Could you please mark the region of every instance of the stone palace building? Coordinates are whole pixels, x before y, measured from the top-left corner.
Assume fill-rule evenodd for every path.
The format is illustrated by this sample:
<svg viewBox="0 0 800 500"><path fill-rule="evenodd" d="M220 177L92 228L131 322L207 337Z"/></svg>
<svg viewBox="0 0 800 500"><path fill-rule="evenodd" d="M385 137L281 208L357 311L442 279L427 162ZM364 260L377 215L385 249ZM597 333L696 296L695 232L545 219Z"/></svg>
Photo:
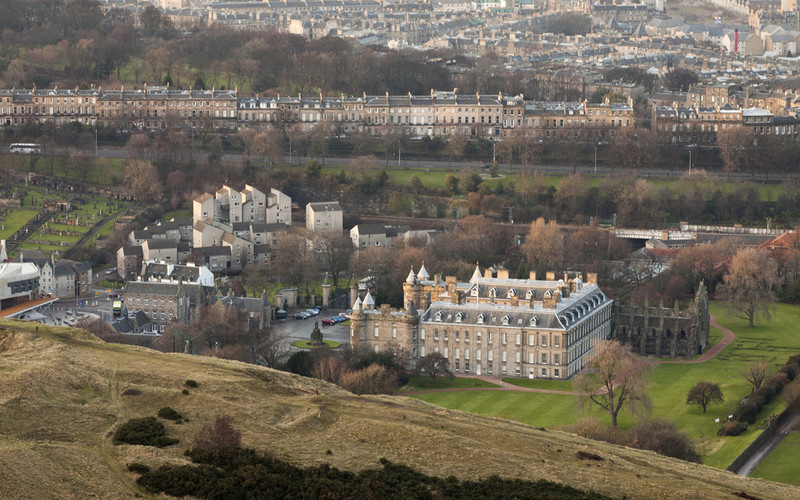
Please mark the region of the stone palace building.
<svg viewBox="0 0 800 500"><path fill-rule="evenodd" d="M395 310L386 305L376 307L371 294L355 300L351 317L351 345L367 344L377 351L389 349L407 349L413 367L421 357L436 352L447 358L453 373L552 379L568 379L581 370L592 354L596 343L611 337L612 301L597 287L595 274L587 274L585 283L580 276L569 277L566 273L557 280L553 273L547 273L546 280L537 280L534 272L529 279L510 279L507 270L486 270L483 275L477 266L469 282L458 282L455 277L430 276L423 265L417 274L411 270L404 284L404 310Z"/></svg>

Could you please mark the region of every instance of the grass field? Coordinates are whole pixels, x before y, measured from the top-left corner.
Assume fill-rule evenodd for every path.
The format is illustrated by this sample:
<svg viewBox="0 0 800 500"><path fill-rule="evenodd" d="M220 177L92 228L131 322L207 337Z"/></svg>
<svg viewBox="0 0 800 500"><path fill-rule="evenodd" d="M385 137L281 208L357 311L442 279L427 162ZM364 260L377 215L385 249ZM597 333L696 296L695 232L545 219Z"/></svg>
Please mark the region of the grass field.
<svg viewBox="0 0 800 500"><path fill-rule="evenodd" d="M720 426L715 421L716 417L723 420L734 411L738 399L750 393L750 387L740 373L748 363L761 359L767 360L773 373L789 356L800 352L800 337L794 333L800 320L800 307L780 304L773 321L748 328L745 321L724 315L722 305L712 302L711 309L720 323L736 333L738 338L713 360L702 364L680 365L660 365L655 369L648 393L653 401L653 416L670 420L692 437L702 455L704 464L724 468L750 444L760 432L759 423L773 413L780 413L784 407L778 398L763 409L756 423L740 436L721 438L715 435ZM420 394L413 397L446 407L483 415L507 418L542 427L558 427L571 424L582 416L591 414L608 418L591 408L577 409L575 397L571 396L504 391L490 392L455 392ZM705 415L699 407L686 405L685 400L688 390L698 381L708 381L720 384L725 396L725 403L710 406ZM519 379L512 382L517 385L542 389L571 390L570 382ZM633 418L627 414L621 414L620 425L624 427L633 424ZM712 330L712 342L718 341L722 333Z"/></svg>
<svg viewBox="0 0 800 500"><path fill-rule="evenodd" d="M684 180L677 174L673 179L646 179L655 188L668 188L677 194L689 191L713 192L719 190L723 193L730 193L742 187L753 187L762 201L776 201L783 191L783 186L744 181L704 180L700 179ZM417 176L424 186L430 188L443 188L448 175L459 175L463 172L468 174L479 173L475 168L464 168L455 161L450 168L427 169L423 167L398 167L396 163L385 166L384 160L378 159L375 164L376 168L386 169L394 185L408 186L412 177ZM533 181L546 187L551 185L557 189L567 174L538 174L532 167L525 177L517 164L513 172L501 170L499 178L484 178L494 188L501 181L504 185L512 180L517 183L528 180ZM607 185L610 179L624 177L622 171L613 177L597 176L582 171L587 186L601 188ZM338 159L328 159L322 169L324 173L337 173L348 168L346 164L332 163L343 161ZM283 170L304 170L305 166L283 166Z"/></svg>
<svg viewBox="0 0 800 500"><path fill-rule="evenodd" d="M435 384L429 376L416 376L410 378L409 382L404 387L405 391L434 389L473 388L499 388L500 386L483 380L471 378L463 378L437 377Z"/></svg>
<svg viewBox="0 0 800 500"><path fill-rule="evenodd" d="M39 212L36 210L31 210L23 209L19 210L13 209L9 209L8 215L0 217L0 238L7 239L9 238L21 228Z"/></svg>
<svg viewBox="0 0 800 500"><path fill-rule="evenodd" d="M184 453L202 427L221 415L230 415L241 434L242 444L306 467L326 463L345 471L376 467L381 457L439 476L475 479L496 474L507 478L547 479L620 498L695 498L722 499L739 490L757 498L792 499L800 497L797 487L741 477L638 450L589 441L566 433L540 430L508 421L449 411L408 398L389 396L357 396L325 382L261 367L209 357L171 354L101 342L85 332L4 320L0 334L0 394L4 403L0 418L0 464L3 498L50 498L56 490L60 499L84 499L89 493L101 498L151 498L125 466L135 461L154 468L166 463L178 465L189 463ZM152 416L166 405L187 417L181 424L165 422L169 436L180 440L179 445L162 448L112 444L113 431L130 418ZM600 461L583 461L580 451L600 455ZM199 385L184 392L186 379L196 380ZM540 399L541 408L527 408L546 412L547 401Z"/></svg>

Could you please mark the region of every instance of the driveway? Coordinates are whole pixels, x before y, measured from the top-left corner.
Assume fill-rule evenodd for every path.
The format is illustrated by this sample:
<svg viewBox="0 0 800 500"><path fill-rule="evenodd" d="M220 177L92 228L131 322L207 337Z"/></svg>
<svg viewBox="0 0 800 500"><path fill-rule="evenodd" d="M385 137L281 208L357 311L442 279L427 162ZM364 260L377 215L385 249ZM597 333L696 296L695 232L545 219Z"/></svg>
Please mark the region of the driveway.
<svg viewBox="0 0 800 500"><path fill-rule="evenodd" d="M341 324L326 326L321 323L321 319L327 316L333 316L344 310L328 310L322 311L319 315L304 320L296 319L292 319L293 311L289 314L289 318L285 320L273 320L271 326L276 333L283 335L288 339L290 343L300 340L308 340L314 327L314 323L318 322L323 335L323 339L328 340L332 340L344 344L349 344L349 323L345 325Z"/></svg>

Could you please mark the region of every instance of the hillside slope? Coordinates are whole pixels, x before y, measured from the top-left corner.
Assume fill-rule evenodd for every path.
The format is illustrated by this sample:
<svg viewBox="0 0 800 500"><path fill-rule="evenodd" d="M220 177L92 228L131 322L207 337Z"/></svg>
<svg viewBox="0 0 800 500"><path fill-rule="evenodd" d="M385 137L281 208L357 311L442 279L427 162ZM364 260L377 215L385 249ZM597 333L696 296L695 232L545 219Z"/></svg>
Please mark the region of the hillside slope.
<svg viewBox="0 0 800 500"><path fill-rule="evenodd" d="M196 356L165 354L133 347L103 343L84 331L44 327L18 322L4 322L0 324L0 498L130 498L146 494L134 484L137 476L127 471L126 464L136 461L155 466L167 462L186 463L183 453L201 427L221 414L233 415L245 446L271 452L298 465L326 463L344 469L356 470L377 466L380 457L413 466L430 475L476 478L491 474L528 479L546 479L619 497L638 498L731 498L733 493L742 492L762 498L800 498L800 488L736 476L720 470L588 440L560 432L540 430L516 423L441 409L419 401L398 397L359 397L325 383L246 364ZM190 420L181 424L166 423L171 436L179 438L182 443L165 449L111 444L110 435L117 425L132 417L153 416L162 406L171 406ZM582 449L604 456L604 461L582 461L575 456ZM186 379L196 380L200 386L182 395ZM122 395L128 389L140 390L141 395Z"/></svg>

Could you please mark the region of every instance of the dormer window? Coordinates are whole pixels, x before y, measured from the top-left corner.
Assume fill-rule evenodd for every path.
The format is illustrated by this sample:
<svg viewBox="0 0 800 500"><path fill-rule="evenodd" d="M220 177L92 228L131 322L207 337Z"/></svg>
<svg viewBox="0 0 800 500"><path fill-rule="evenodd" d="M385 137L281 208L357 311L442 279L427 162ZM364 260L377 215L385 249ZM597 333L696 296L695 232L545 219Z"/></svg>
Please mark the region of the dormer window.
<svg viewBox="0 0 800 500"><path fill-rule="evenodd" d="M485 323L486 315L483 313L481 313L477 318L477 323L479 324L483 324Z"/></svg>
<svg viewBox="0 0 800 500"><path fill-rule="evenodd" d="M501 320L501 324L504 325L509 325L511 319L509 315L505 315Z"/></svg>
<svg viewBox="0 0 800 500"><path fill-rule="evenodd" d="M530 326L534 327L538 326L539 320L538 316L535 316L531 318L529 323L530 325Z"/></svg>
<svg viewBox="0 0 800 500"><path fill-rule="evenodd" d="M437 311L435 314L435 321L442 321L442 317L443 315L442 311Z"/></svg>
<svg viewBox="0 0 800 500"><path fill-rule="evenodd" d="M544 299L545 298L547 299L552 298L552 294L550 290L547 290L544 295Z"/></svg>
<svg viewBox="0 0 800 500"><path fill-rule="evenodd" d="M462 322L464 315L464 313L462 312L458 312L455 317L455 321L459 323Z"/></svg>
<svg viewBox="0 0 800 500"><path fill-rule="evenodd" d="M474 297L478 297L479 293L479 288L477 285L473 287L470 293L471 296Z"/></svg>
<svg viewBox="0 0 800 500"><path fill-rule="evenodd" d="M507 294L507 298L511 298L516 296L516 290L512 288L508 290Z"/></svg>
<svg viewBox="0 0 800 500"><path fill-rule="evenodd" d="M493 298L497 296L497 289L498 288L494 287L490 290L489 296Z"/></svg>
<svg viewBox="0 0 800 500"><path fill-rule="evenodd" d="M533 290L528 290L525 296L526 300L531 300L529 299L533 298Z"/></svg>

